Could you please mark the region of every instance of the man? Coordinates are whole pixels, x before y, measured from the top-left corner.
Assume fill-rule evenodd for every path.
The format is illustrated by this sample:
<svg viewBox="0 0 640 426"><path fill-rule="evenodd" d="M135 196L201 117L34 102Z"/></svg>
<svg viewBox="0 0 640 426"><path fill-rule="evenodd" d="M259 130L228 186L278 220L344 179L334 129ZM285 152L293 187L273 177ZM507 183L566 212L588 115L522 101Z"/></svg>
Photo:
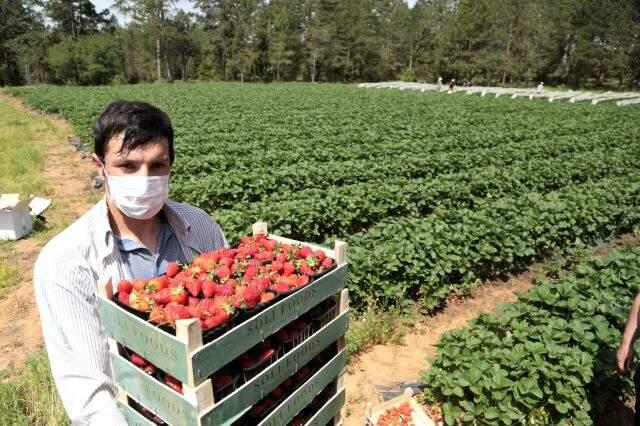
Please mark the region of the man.
<svg viewBox="0 0 640 426"><path fill-rule="evenodd" d="M440 75L437 80L437 90L439 93L442 89L443 85L442 77Z"/></svg>
<svg viewBox="0 0 640 426"><path fill-rule="evenodd" d="M110 276L115 283L122 279L145 278L164 273L168 262L177 260L182 263L190 261L194 255L228 245L220 228L203 210L168 200L168 182L174 159L173 130L169 117L163 112L147 103L116 101L106 107L93 127L95 145L92 160L105 184L105 196L82 217L49 242L38 257L34 272L35 293L51 368L58 392L73 424L86 425L126 425L125 420L117 408L115 396L116 389L111 377L107 342L97 316L96 280Z"/></svg>
<svg viewBox="0 0 640 426"><path fill-rule="evenodd" d="M544 90L544 86L543 82L540 82L536 90L536 94L542 94Z"/></svg>
<svg viewBox="0 0 640 426"><path fill-rule="evenodd" d="M616 355L616 365L618 370L622 372L634 368L634 358L635 352L633 346L640 332L638 328L638 323L640 312L640 294L636 296L632 305L619 348ZM634 381L636 393L635 412L635 418L634 425L640 426L640 369L636 369L634 376Z"/></svg>

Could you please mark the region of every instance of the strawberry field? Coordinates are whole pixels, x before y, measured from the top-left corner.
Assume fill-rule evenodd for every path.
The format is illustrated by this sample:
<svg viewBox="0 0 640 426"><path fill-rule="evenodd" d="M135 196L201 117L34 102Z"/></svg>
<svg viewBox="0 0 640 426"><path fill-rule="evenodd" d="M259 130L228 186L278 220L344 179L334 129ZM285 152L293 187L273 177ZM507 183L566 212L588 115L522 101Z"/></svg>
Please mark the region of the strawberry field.
<svg viewBox="0 0 640 426"><path fill-rule="evenodd" d="M219 222L230 240L238 240L257 219L267 221L274 233L309 242L328 243L337 236L350 244L349 286L355 307L372 300L387 306L418 301L431 310L448 296L486 278L516 271L546 256L563 250L578 240L590 244L632 228L640 222L640 109L504 99L480 99L459 93L453 96L405 91L363 90L351 86L290 84L255 85L203 83L185 84L166 84L99 87L46 87L10 89L37 109L64 116L83 140L91 144L91 125L103 106L115 99L146 100L168 112L176 130L176 161L172 178L172 198L202 207Z"/></svg>

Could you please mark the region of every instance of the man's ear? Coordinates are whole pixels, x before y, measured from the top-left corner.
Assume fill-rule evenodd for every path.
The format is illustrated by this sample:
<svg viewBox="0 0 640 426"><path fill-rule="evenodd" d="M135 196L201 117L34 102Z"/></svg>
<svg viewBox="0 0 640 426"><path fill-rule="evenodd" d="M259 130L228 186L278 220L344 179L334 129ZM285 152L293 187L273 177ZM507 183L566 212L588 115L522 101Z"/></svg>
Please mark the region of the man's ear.
<svg viewBox="0 0 640 426"><path fill-rule="evenodd" d="M91 157L92 161L92 162L97 169L98 174L100 178L104 181L106 178L104 174L103 165L103 163L97 155L98 154L92 153Z"/></svg>

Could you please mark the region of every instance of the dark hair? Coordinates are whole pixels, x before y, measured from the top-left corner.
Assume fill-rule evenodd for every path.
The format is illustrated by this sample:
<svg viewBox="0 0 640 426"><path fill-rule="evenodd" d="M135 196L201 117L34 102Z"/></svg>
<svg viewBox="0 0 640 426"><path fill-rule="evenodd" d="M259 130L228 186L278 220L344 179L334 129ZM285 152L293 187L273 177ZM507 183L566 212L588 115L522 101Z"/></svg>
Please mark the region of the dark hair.
<svg viewBox="0 0 640 426"><path fill-rule="evenodd" d="M173 144L174 132L168 115L159 109L145 102L125 101L119 100L113 102L106 106L94 124L93 128L94 140L94 151L99 158L104 159L107 143L113 137L124 132L124 138L120 153L126 153L148 143L155 143L163 137L168 139L170 159L173 164L174 152Z"/></svg>

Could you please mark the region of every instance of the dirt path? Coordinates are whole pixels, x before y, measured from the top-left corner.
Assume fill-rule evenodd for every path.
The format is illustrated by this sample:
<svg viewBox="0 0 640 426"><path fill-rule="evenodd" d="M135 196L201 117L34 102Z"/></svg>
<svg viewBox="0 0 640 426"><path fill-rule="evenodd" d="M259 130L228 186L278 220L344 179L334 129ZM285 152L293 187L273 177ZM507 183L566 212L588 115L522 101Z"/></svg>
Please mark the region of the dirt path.
<svg viewBox="0 0 640 426"><path fill-rule="evenodd" d="M344 410L344 426L361 426L363 412L367 402L376 403L379 399L373 386L389 385L400 382L414 382L418 380L420 371L428 367L427 357L436 355L436 344L440 336L447 331L461 327L484 312L488 313L495 312L497 305L516 301L516 292L525 291L532 287L534 273L527 272L511 278L506 282L491 282L475 288L470 297L448 306L441 312L431 317L427 317L420 322L405 336L404 345L378 345L358 357L356 361L351 363L348 369L345 381L347 390L347 400Z"/></svg>
<svg viewBox="0 0 640 426"><path fill-rule="evenodd" d="M25 271L20 281L8 295L0 301L0 369L7 367L11 362L19 366L28 355L38 349L42 344L42 334L34 299L32 283L32 268L40 250L47 240L72 222L89 208L100 194L92 189L88 176L93 168L87 160L82 160L71 144L48 132L42 132L35 143L41 146L44 159L43 175L47 184L44 194L36 194L53 199L52 205L44 214L48 224L44 230L9 245L9 257L17 270ZM18 110L30 114L38 114L18 100L0 93L0 99L10 103ZM69 125L62 120L51 117L46 118L68 136L73 134Z"/></svg>

